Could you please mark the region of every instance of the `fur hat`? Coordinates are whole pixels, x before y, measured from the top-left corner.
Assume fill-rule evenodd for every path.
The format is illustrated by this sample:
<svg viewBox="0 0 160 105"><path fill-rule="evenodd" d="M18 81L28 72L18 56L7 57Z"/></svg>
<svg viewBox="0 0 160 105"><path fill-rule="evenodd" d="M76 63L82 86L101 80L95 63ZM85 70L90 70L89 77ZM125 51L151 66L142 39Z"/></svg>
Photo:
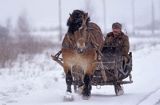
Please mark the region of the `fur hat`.
<svg viewBox="0 0 160 105"><path fill-rule="evenodd" d="M112 24L112 29L122 29L122 25L120 23L116 22Z"/></svg>

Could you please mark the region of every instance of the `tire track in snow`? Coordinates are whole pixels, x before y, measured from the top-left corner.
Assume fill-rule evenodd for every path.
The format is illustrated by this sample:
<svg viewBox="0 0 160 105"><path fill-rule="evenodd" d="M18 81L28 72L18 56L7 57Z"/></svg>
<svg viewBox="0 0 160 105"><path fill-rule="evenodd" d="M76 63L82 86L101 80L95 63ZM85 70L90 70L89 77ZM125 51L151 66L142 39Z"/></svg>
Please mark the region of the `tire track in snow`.
<svg viewBox="0 0 160 105"><path fill-rule="evenodd" d="M143 105L143 102L147 101L149 98L150 97L155 94L160 90L160 87L152 91L148 94L144 96L145 97L141 99L136 105L141 105L142 104ZM157 102L156 100L155 104Z"/></svg>

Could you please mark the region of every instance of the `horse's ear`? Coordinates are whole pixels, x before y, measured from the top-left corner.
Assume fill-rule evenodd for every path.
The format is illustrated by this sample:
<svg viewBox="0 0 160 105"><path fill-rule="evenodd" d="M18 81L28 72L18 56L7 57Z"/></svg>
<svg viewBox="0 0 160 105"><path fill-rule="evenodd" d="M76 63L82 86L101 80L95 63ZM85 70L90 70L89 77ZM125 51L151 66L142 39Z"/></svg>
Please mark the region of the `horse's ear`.
<svg viewBox="0 0 160 105"><path fill-rule="evenodd" d="M88 17L88 13L85 13L85 17L84 18L87 23Z"/></svg>
<svg viewBox="0 0 160 105"><path fill-rule="evenodd" d="M85 16L88 17L88 13L85 13Z"/></svg>
<svg viewBox="0 0 160 105"><path fill-rule="evenodd" d="M69 14L70 17L68 18L72 19L72 14L69 13Z"/></svg>
<svg viewBox="0 0 160 105"><path fill-rule="evenodd" d="M70 26L72 18L72 16L69 12L69 17L67 22L67 26Z"/></svg>

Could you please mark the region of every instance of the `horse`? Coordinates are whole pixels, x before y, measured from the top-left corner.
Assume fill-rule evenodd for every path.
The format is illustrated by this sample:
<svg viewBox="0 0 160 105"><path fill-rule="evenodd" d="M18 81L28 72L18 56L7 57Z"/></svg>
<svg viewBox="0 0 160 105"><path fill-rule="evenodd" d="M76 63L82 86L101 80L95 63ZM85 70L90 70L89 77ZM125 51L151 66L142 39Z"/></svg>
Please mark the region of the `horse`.
<svg viewBox="0 0 160 105"><path fill-rule="evenodd" d="M82 95L85 100L85 98L88 99L91 95L91 79L95 69L97 65L96 64L97 59L98 55L97 50L99 50L102 48L103 42L103 36L101 30L97 24L89 22L90 20L89 16L88 18L88 13L83 12L85 11L78 10L74 10L72 14L71 13L67 23L68 27L68 31L65 36L62 43L62 49L63 67L64 71L66 76L67 94L71 94L72 92L71 87L73 80L72 74L73 70L73 67L76 66L77 73L80 70L84 71L83 72L83 76L82 80L83 86Z"/></svg>

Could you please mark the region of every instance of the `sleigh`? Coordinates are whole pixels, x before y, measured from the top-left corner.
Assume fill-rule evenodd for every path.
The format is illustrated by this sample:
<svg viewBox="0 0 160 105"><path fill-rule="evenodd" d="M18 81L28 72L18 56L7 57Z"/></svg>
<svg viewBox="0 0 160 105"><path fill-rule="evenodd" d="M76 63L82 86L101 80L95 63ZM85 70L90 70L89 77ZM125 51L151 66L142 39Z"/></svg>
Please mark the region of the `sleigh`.
<svg viewBox="0 0 160 105"><path fill-rule="evenodd" d="M92 77L91 85L93 86L97 86L98 89L100 86L109 85L113 85L115 90L116 95L118 95L119 91L119 87L118 86L120 85L133 83L132 78L131 72L132 70L132 52L129 52L129 61L126 63L124 62L123 57L121 54L117 54L118 51L117 51L115 47L112 47L104 46L101 52L102 54L101 59L98 59L97 62L93 62L98 64L97 65L97 66L94 73ZM75 66L72 71L73 81L72 85L73 84L75 92L77 91L78 87L82 85L83 83L81 81L83 77L83 73L81 69L78 73L75 69L77 68ZM53 56L52 55L52 59L58 63L62 66L63 66L63 59L58 57L62 53L60 52Z"/></svg>

